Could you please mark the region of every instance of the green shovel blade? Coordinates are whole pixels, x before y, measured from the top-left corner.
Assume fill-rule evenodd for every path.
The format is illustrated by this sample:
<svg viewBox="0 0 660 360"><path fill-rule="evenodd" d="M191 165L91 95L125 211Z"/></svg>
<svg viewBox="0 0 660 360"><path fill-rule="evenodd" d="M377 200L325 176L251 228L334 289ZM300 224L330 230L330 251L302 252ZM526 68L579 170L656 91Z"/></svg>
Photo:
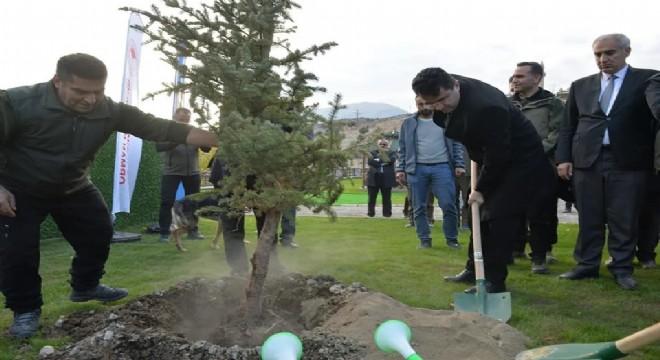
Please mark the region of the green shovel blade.
<svg viewBox="0 0 660 360"><path fill-rule="evenodd" d="M476 293L472 294L464 293L454 293L454 301L455 311L460 312L474 312L505 322L509 320L511 316L511 296L509 292L499 293L488 293L483 289L478 289Z"/></svg>
<svg viewBox="0 0 660 360"><path fill-rule="evenodd" d="M602 360L617 359L626 356L617 349L614 342L603 342L605 343L583 344L567 344L546 346L521 352L516 356L516 360L570 360L585 359Z"/></svg>

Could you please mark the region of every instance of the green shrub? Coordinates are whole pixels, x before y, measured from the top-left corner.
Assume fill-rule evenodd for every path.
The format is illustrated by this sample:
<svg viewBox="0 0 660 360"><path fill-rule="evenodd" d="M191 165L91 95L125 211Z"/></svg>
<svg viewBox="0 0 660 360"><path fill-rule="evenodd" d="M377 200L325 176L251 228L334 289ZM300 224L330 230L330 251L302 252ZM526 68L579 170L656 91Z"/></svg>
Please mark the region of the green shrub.
<svg viewBox="0 0 660 360"><path fill-rule="evenodd" d="M162 169L162 157L157 153L153 142L144 141L142 147L142 154L133 197L131 203L131 213L118 213L116 220L116 228L123 228L128 226L153 222L157 220L160 203L160 180ZM101 192L110 210L112 207L113 185L116 142L116 132L110 138L97 155L91 169L90 174L92 180ZM41 227L41 239L60 237L62 236L52 219L48 217Z"/></svg>

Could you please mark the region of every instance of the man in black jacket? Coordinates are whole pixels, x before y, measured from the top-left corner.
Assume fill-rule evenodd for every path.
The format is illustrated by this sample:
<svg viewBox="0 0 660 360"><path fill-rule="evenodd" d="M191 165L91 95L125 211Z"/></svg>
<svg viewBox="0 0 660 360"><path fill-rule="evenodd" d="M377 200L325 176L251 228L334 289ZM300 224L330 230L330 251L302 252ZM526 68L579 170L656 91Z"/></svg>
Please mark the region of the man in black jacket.
<svg viewBox="0 0 660 360"><path fill-rule="evenodd" d="M467 148L471 159L480 165L480 172L471 176L478 176L476 188L471 192L468 202L481 204L481 226L484 266L488 292L506 292L507 263L512 253L512 240L521 226L525 214L540 198L553 195L554 171L544 152L539 136L533 126L500 90L478 80L456 75L451 75L441 68L428 68L423 70L413 79L412 90L435 108L434 122L445 129L446 137L459 141ZM473 251L471 240L466 267L459 275L445 278L452 281L474 282Z"/></svg>
<svg viewBox="0 0 660 360"><path fill-rule="evenodd" d="M536 62L522 62L517 64L513 77L513 85L515 92L510 98L513 103L533 125L540 137L546 154L550 162L554 165L554 152L556 148L556 141L564 111L564 104L558 97L540 86L545 75L543 66ZM527 214L527 224L524 225L514 243L514 257L525 256L525 245L529 240L531 251L530 255L532 273L539 274L547 274L549 270L548 263L556 260L552 254L552 245L557 242L557 227L558 223L557 210L557 197L547 197L544 201L538 203L539 207Z"/></svg>
<svg viewBox="0 0 660 360"><path fill-rule="evenodd" d="M49 214L75 252L71 265L71 287L70 300L77 302L96 300L103 302L119 300L127 295L127 290L112 288L99 283L109 254L113 231L110 214L102 195L89 179L89 168L96 154L114 131L132 134L150 141L168 141L203 146L217 145L219 137L215 134L175 122L157 118L134 107L113 101L104 95L107 72L106 66L98 58L85 54L70 54L59 59L54 77L48 82L0 91L0 288L5 298L5 306L14 312L14 320L8 331L11 338L24 338L32 336L38 331L42 304L39 245L41 224Z"/></svg>
<svg viewBox="0 0 660 360"><path fill-rule="evenodd" d="M162 153L164 163L161 181L161 201L159 214L160 242L169 242L170 227L172 220L171 210L174 203L179 184L182 184L186 196L200 192L201 179L199 163L198 157L200 149L205 152L209 151L210 147L203 147L193 146L186 144L179 144L171 142L158 142L156 146L157 151ZM191 114L190 110L185 108L177 108L173 116L173 121L180 123L187 124L190 122ZM204 239L196 227L188 233L188 239Z"/></svg>
<svg viewBox="0 0 660 360"><path fill-rule="evenodd" d="M389 149L389 142L385 139L380 139L378 142L379 149L372 151L368 163L370 168L367 175L368 197L368 216L372 218L375 214L375 207L378 193L381 192L382 204L382 216L391 218L392 212L391 191L396 183L394 167L396 162L396 151Z"/></svg>

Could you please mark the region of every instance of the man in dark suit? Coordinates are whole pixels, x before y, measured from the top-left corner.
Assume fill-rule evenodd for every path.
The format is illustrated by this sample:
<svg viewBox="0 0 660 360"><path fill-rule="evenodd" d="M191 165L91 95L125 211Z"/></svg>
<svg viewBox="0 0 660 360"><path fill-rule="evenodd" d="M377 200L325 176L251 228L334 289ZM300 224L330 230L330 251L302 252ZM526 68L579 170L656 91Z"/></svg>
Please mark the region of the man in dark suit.
<svg viewBox="0 0 660 360"><path fill-rule="evenodd" d="M370 167L367 178L368 194L368 216L372 218L375 214L375 207L378 193L381 192L382 204L382 216L391 218L392 212L391 191L396 183L395 178L394 165L397 159L395 150L389 149L389 142L385 139L380 139L378 142L379 149L372 151L368 163Z"/></svg>
<svg viewBox="0 0 660 360"><path fill-rule="evenodd" d="M629 38L622 34L610 34L597 37L592 46L596 62L601 72L578 80L571 85L566 108L566 115L559 134L556 155L559 176L565 179L572 177L579 217L580 228L574 255L578 266L558 278L575 280L598 277L602 253L605 241L605 229L606 223L609 233L608 249L613 261L606 266L615 278L618 285L627 290L634 290L638 283L632 278L638 220L652 164L655 121L647 104L645 93L648 79L656 74L657 70L635 69L626 64L626 60L631 51Z"/></svg>
<svg viewBox="0 0 660 360"><path fill-rule="evenodd" d="M528 210L544 197L553 197L555 178L554 170L545 153L539 135L529 120L525 118L520 110L511 103L501 91L481 81L457 75L452 75L439 68L429 68L421 71L413 80L412 87L415 93L434 108L434 122L445 129L446 137L459 141L467 148L471 159L481 165L481 171L471 176L478 176L476 188L470 194L468 202L481 204L481 217L482 247L487 292L506 292L507 264L511 257L513 246L512 242ZM446 277L447 281L464 282L473 282L475 278L472 241L468 253L469 258L464 270L456 276ZM465 291L473 292L474 288Z"/></svg>

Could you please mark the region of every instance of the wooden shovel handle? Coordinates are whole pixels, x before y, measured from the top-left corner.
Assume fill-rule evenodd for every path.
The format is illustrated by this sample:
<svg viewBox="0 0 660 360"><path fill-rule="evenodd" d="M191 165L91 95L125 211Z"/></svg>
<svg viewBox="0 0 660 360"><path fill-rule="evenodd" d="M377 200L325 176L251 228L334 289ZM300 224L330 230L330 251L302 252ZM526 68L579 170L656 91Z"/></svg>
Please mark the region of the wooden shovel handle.
<svg viewBox="0 0 660 360"><path fill-rule="evenodd" d="M619 351L625 354L628 354L635 350L659 340L660 340L660 322L656 323L656 324L639 331L615 342L615 345Z"/></svg>
<svg viewBox="0 0 660 360"><path fill-rule="evenodd" d="M485 279L485 277L481 239L480 215L478 202L471 203L472 227L473 250L476 280L481 280ZM471 160L471 190L475 191L478 176L477 169L477 163Z"/></svg>

